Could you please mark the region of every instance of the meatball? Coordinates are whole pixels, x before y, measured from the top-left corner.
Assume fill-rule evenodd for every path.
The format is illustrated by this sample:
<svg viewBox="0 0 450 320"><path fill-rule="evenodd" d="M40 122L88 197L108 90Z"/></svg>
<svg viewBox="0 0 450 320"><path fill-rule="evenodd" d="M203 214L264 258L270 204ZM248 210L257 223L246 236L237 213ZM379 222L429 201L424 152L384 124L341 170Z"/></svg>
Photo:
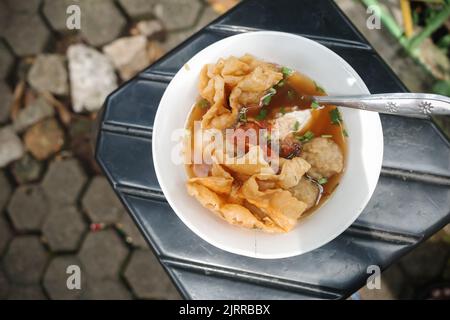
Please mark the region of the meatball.
<svg viewBox="0 0 450 320"><path fill-rule="evenodd" d="M320 192L318 186L313 182L303 177L297 185L289 190L292 194L295 197L300 201L306 203L307 207L306 209L309 209L315 205Z"/></svg>
<svg viewBox="0 0 450 320"><path fill-rule="evenodd" d="M305 144L303 147L302 157L312 166L308 173L314 179L328 178L342 171L344 162L343 155L338 145L333 140L326 138L318 137Z"/></svg>

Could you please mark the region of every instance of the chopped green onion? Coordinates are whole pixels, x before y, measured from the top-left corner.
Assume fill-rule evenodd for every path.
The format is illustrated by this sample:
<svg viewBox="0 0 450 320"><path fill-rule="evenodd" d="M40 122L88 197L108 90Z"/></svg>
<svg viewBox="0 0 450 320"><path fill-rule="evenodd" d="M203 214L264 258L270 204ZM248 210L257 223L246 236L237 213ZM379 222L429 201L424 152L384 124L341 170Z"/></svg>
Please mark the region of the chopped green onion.
<svg viewBox="0 0 450 320"><path fill-rule="evenodd" d="M242 122L247 122L247 108L242 108L239 113L239 121Z"/></svg>
<svg viewBox="0 0 450 320"><path fill-rule="evenodd" d="M323 138L331 138L334 136L330 135L327 135L325 134L320 136Z"/></svg>
<svg viewBox="0 0 450 320"><path fill-rule="evenodd" d="M343 128L342 132L344 136L345 137L349 137L348 133L345 128L344 130Z"/></svg>
<svg viewBox="0 0 450 320"><path fill-rule="evenodd" d="M288 90L287 95L288 95L288 99L291 100L293 100L295 97L295 92L292 90Z"/></svg>
<svg viewBox="0 0 450 320"><path fill-rule="evenodd" d="M315 90L320 93L325 93L325 90L314 81L313 81L315 86Z"/></svg>
<svg viewBox="0 0 450 320"><path fill-rule="evenodd" d="M294 125L293 129L295 132L299 130L300 126L300 124L297 120Z"/></svg>
<svg viewBox="0 0 450 320"><path fill-rule="evenodd" d="M318 181L319 184L322 185L326 184L328 181L328 179L324 177L322 179L321 177Z"/></svg>
<svg viewBox="0 0 450 320"><path fill-rule="evenodd" d="M197 105L202 108L208 108L210 105L208 101L209 100L204 99L200 99L202 100L198 101Z"/></svg>
<svg viewBox="0 0 450 320"><path fill-rule="evenodd" d="M280 113L284 115L286 112L285 107L281 107L280 109Z"/></svg>
<svg viewBox="0 0 450 320"><path fill-rule="evenodd" d="M341 114L337 108L334 109L329 112L329 113L332 125L333 124L337 124L337 125L341 124L342 120Z"/></svg>
<svg viewBox="0 0 450 320"><path fill-rule="evenodd" d="M294 71L287 67L282 67L281 72L283 73L284 77L289 77L293 72Z"/></svg>
<svg viewBox="0 0 450 320"><path fill-rule="evenodd" d="M313 139L314 137L314 133L310 131L307 131L305 134L297 138L299 141L303 142L307 142Z"/></svg>
<svg viewBox="0 0 450 320"><path fill-rule="evenodd" d="M311 109L316 109L320 108L320 106L316 101L312 101L311 105Z"/></svg>
<svg viewBox="0 0 450 320"><path fill-rule="evenodd" d="M264 106L265 106L269 105L273 96L274 95L275 95L277 91L275 90L277 89L271 88L270 88L268 92L264 98L263 98L262 102Z"/></svg>
<svg viewBox="0 0 450 320"><path fill-rule="evenodd" d="M275 86L280 87L284 86L285 83L284 80L280 80L282 81L279 81L277 85Z"/></svg>
<svg viewBox="0 0 450 320"><path fill-rule="evenodd" d="M267 114L267 109L262 108L259 113L256 117L257 120L262 120L266 118Z"/></svg>

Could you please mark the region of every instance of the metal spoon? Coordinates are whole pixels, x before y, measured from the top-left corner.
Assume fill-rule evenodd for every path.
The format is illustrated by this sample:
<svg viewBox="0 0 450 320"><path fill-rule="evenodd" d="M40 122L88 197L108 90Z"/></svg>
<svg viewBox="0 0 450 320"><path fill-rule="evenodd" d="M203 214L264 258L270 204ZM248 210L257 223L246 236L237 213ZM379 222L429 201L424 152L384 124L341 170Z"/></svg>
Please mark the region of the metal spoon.
<svg viewBox="0 0 450 320"><path fill-rule="evenodd" d="M431 115L450 115L450 98L445 96L434 94L412 93L388 93L384 94L364 95L340 96L312 96L312 100L319 104L326 105L333 105L383 113L409 116L416 117L427 117Z"/></svg>

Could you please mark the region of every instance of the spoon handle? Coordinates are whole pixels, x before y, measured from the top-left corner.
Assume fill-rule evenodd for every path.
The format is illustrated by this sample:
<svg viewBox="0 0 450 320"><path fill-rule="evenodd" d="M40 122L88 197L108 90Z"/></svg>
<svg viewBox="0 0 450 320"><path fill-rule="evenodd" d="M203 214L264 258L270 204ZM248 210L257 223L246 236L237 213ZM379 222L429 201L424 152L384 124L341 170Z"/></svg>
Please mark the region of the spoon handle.
<svg viewBox="0 0 450 320"><path fill-rule="evenodd" d="M314 96L313 100L319 104L328 104L382 113L422 117L433 115L450 115L450 98L442 95L417 93L388 93L384 94L365 95L343 96Z"/></svg>

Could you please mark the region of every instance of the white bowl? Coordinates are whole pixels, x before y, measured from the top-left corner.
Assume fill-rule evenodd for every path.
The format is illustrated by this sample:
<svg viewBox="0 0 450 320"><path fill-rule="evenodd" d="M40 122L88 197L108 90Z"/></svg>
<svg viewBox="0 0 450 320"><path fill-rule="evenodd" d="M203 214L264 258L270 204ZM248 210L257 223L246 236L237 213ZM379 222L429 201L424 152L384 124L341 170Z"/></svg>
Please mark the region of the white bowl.
<svg viewBox="0 0 450 320"><path fill-rule="evenodd" d="M311 215L301 220L293 230L285 234L268 234L258 230L249 230L230 225L205 208L194 198L188 195L185 185L187 178L184 165L174 163L171 159L174 148L179 142L174 139L173 132L183 127L198 94L197 84L201 67L207 63L215 63L220 57L239 56L249 53L263 60L287 66L308 76L324 87L328 94L367 94L369 91L359 76L348 63L332 51L318 43L300 36L286 33L262 31L235 35L212 44L195 55L177 73L167 88L160 102L155 120L153 134L153 156L156 173L161 187L167 200L180 219L197 235L214 246L229 252L250 257L269 259L289 257L302 254L322 246L337 237L355 221L366 205L372 195L377 183L381 168L383 153L383 137L381 123L377 113L341 108L341 112L349 134L346 170L338 187L326 203Z"/></svg>

